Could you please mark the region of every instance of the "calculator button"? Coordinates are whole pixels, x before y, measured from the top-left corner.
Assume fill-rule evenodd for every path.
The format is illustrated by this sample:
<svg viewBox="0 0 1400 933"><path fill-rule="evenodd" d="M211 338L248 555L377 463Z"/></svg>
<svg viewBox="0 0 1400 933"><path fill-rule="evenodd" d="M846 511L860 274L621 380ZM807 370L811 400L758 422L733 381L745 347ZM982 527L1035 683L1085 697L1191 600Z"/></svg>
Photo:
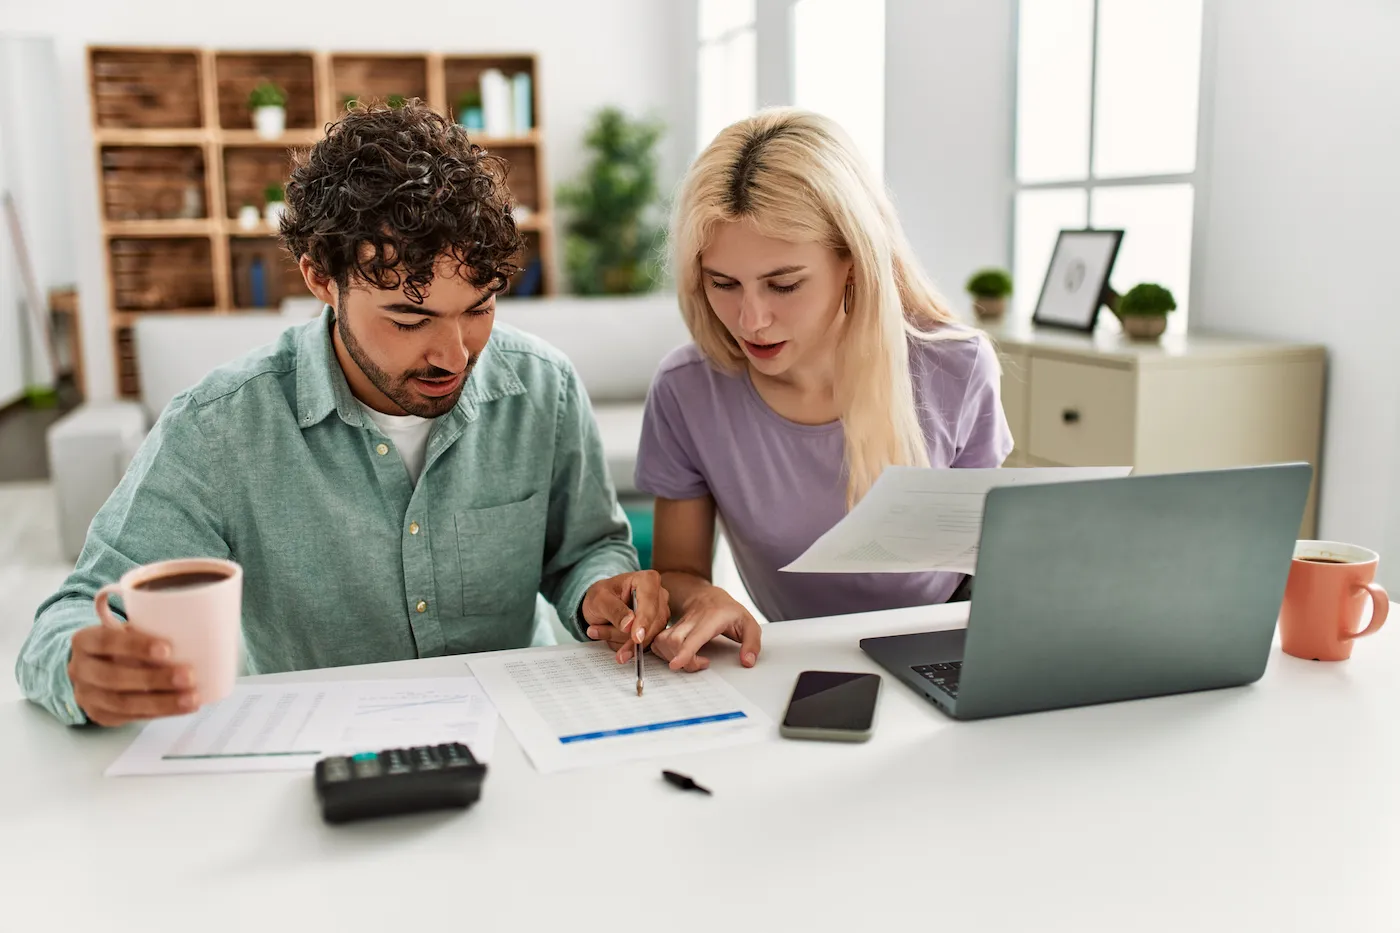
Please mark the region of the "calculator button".
<svg viewBox="0 0 1400 933"><path fill-rule="evenodd" d="M324 763L323 772L325 780L335 782L348 780L351 775L349 760L342 757L328 758Z"/></svg>
<svg viewBox="0 0 1400 933"><path fill-rule="evenodd" d="M380 762L377 754L369 753L368 758L364 755L356 755L353 760L353 769L355 777L360 778L374 777L379 775L382 771Z"/></svg>
<svg viewBox="0 0 1400 933"><path fill-rule="evenodd" d="M411 752L414 767L418 770L422 771L439 769L442 765L433 749L428 747L415 747Z"/></svg>
<svg viewBox="0 0 1400 933"><path fill-rule="evenodd" d="M400 774L410 772L413 768L403 749L393 749L383 752L382 756L388 774Z"/></svg>

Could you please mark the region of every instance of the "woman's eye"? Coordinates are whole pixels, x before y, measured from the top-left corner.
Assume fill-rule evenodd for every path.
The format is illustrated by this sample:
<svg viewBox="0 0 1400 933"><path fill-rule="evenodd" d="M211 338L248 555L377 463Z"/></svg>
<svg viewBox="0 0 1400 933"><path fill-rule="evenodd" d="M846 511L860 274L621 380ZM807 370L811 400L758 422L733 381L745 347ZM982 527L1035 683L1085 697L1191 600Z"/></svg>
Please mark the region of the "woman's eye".
<svg viewBox="0 0 1400 933"><path fill-rule="evenodd" d="M795 291L800 286L801 282L797 282L787 285L782 285L770 282L769 286L772 291L783 294L787 294Z"/></svg>
<svg viewBox="0 0 1400 933"><path fill-rule="evenodd" d="M729 290L737 287L737 283L733 282L722 282L712 279L710 283L712 287L718 290Z"/></svg>

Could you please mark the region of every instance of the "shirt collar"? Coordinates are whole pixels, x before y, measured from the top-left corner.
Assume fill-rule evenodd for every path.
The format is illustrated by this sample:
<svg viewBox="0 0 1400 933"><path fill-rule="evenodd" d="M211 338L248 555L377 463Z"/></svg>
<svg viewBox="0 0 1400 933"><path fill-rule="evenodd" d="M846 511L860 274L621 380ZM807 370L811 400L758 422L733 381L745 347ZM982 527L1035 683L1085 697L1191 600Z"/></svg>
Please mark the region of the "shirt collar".
<svg viewBox="0 0 1400 933"><path fill-rule="evenodd" d="M331 330L334 326L334 311L327 305L320 317L304 326L297 338L297 397L298 423L304 429L319 423L335 411L346 424L358 427L364 426L364 416L352 393L335 353ZM467 422L474 421L482 404L526 392L516 370L505 356L495 351L493 342L488 341L452 414Z"/></svg>

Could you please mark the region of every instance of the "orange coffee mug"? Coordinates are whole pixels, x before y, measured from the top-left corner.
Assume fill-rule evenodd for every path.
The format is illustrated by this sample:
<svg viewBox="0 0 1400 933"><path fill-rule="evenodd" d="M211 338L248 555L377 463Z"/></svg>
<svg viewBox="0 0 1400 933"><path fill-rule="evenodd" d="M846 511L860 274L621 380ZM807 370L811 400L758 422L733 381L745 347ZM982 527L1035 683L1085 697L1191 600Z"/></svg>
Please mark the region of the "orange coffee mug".
<svg viewBox="0 0 1400 933"><path fill-rule="evenodd" d="M1305 659L1329 661L1345 660L1351 655L1355 639L1372 634L1381 628L1388 614L1389 600L1386 590L1374 581L1380 558L1376 552L1358 546L1336 542L1300 540L1296 544L1279 619L1282 648L1288 654ZM1358 631L1367 601L1371 604L1371 619L1365 629Z"/></svg>

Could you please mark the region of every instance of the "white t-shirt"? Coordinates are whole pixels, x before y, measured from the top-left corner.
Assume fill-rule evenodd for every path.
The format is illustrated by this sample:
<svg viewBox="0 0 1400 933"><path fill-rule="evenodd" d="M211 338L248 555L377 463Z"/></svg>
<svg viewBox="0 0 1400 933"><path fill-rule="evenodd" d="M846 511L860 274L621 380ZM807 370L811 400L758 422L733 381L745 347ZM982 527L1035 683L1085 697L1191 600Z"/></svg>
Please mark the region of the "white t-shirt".
<svg viewBox="0 0 1400 933"><path fill-rule="evenodd" d="M427 442L434 420L411 415L395 416L377 411L357 400L362 410L389 439L393 441L415 486L424 466Z"/></svg>

